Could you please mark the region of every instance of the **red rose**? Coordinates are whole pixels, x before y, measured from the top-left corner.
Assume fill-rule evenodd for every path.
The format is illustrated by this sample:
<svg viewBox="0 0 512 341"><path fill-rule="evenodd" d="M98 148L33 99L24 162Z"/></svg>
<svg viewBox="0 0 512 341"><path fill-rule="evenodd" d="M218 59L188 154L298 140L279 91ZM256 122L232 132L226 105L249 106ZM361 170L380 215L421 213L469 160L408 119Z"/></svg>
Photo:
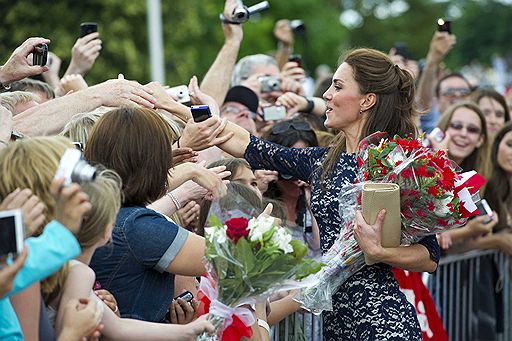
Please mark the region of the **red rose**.
<svg viewBox="0 0 512 341"><path fill-rule="evenodd" d="M244 218L233 218L226 221L225 224L227 226L227 230L226 233L229 238L235 242L236 242L242 237L243 237L247 238L249 233L248 226L248 220Z"/></svg>

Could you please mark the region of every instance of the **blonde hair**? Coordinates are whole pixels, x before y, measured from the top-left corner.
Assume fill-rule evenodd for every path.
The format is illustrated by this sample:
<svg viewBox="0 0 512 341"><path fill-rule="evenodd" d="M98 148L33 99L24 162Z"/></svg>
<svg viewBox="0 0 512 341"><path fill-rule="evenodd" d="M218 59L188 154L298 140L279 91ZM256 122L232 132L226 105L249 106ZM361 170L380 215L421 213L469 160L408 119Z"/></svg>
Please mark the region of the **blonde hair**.
<svg viewBox="0 0 512 341"><path fill-rule="evenodd" d="M38 137L30 139L19 140L10 144L4 149L0 151L0 199L3 200L6 196L17 188L29 188L46 206L44 226L55 217L55 200L50 191L51 184L59 164L60 160L66 149L74 147L67 138L60 136L54 136L52 137ZM48 303L51 294L57 288L62 286L64 282L68 267L64 265L61 270L41 283L41 291ZM36 234L42 233L42 227Z"/></svg>
<svg viewBox="0 0 512 341"><path fill-rule="evenodd" d="M83 191L88 195L92 207L83 220L80 232L77 237L79 243L82 248L87 248L93 246L102 236L107 225L114 223L118 212L121 206L121 190L122 182L120 177L115 171L104 169L98 171L96 177L95 181L81 185Z"/></svg>
<svg viewBox="0 0 512 341"><path fill-rule="evenodd" d="M16 105L29 102L38 100L37 96L30 92L22 91L14 91L12 92L0 93L0 105L3 106L10 111L13 115L17 115Z"/></svg>
<svg viewBox="0 0 512 341"><path fill-rule="evenodd" d="M0 151L0 201L17 188L28 188L46 205L45 220L44 224L46 224L54 218L55 200L50 192L50 186L59 164L61 157L67 148L74 148L70 140L64 137L54 136L50 137L37 137L30 139L24 139L8 144L8 146Z"/></svg>
<svg viewBox="0 0 512 341"><path fill-rule="evenodd" d="M89 133L96 122L98 121L102 114L97 112L92 112L88 113L83 113L74 115L70 121L66 124L60 135L64 136L75 142L80 142L84 146L86 145Z"/></svg>

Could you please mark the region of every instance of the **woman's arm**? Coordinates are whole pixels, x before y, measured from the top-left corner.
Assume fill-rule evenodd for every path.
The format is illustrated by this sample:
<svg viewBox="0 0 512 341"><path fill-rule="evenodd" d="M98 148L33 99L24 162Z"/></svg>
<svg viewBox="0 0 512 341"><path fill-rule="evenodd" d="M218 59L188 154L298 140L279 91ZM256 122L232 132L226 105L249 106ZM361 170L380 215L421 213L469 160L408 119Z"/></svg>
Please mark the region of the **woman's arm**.
<svg viewBox="0 0 512 341"><path fill-rule="evenodd" d="M101 301L97 299L91 289L93 285L95 277L94 271L84 264L79 264L71 267L64 286L57 316L57 331L62 330L63 315L65 310L64 308L69 300L81 297L91 297L91 299L95 299L104 306L104 312L101 322L104 326L102 333L105 339L120 340L132 340L136 341L141 340L173 340L177 341L186 340L194 340L194 336L200 333L207 325L203 319L195 321L186 325L179 325L161 324L129 319L121 319Z"/></svg>
<svg viewBox="0 0 512 341"><path fill-rule="evenodd" d="M356 223L354 226L354 236L365 255L368 260L374 263L382 262L401 269L417 272L434 272L437 267L437 263L431 259L430 251L424 245L416 244L410 246L393 248L383 248L381 244L381 227L385 217L385 211L383 210L380 212L374 225L367 224L362 215L361 211L356 211Z"/></svg>
<svg viewBox="0 0 512 341"><path fill-rule="evenodd" d="M26 289L11 297L10 300L20 323L24 338L24 340L29 341L33 340L35 341L39 340L39 329L40 307L41 300L40 283L37 282Z"/></svg>

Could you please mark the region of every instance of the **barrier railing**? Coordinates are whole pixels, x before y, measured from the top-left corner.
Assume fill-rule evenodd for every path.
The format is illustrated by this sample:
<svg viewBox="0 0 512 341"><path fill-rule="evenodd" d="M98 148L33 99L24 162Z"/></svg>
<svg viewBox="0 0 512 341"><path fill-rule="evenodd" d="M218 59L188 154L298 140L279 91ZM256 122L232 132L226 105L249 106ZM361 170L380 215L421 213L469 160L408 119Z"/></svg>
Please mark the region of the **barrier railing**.
<svg viewBox="0 0 512 341"><path fill-rule="evenodd" d="M271 328L270 341L323 341L322 324L322 318L309 313L294 313L283 320L277 325Z"/></svg>
<svg viewBox="0 0 512 341"><path fill-rule="evenodd" d="M461 254L442 256L436 273L428 276L427 286L433 298L450 341L488 340L494 340L491 335L481 335L486 332L480 328L481 322L485 320L489 323L488 317L475 315L474 311L483 300L488 305L492 299L500 307L501 315L496 317L499 331L496 336L497 341L512 341L512 306L511 302L512 286L510 278L510 257L500 252L494 251L473 251ZM309 314L295 313L271 328L271 341L318 341L323 340L321 316L316 316ZM495 277L494 292L487 292L479 293L475 291L477 284L490 277ZM499 295L495 297L496 290ZM492 267L496 269L495 274ZM491 320L490 325L494 325Z"/></svg>
<svg viewBox="0 0 512 341"><path fill-rule="evenodd" d="M510 258L502 253L493 250L491 251L473 251L461 254L449 255L441 258L437 271L428 278L427 286L431 293L450 340L464 341L482 339L512 341L512 326L510 297L511 293L510 272Z"/></svg>

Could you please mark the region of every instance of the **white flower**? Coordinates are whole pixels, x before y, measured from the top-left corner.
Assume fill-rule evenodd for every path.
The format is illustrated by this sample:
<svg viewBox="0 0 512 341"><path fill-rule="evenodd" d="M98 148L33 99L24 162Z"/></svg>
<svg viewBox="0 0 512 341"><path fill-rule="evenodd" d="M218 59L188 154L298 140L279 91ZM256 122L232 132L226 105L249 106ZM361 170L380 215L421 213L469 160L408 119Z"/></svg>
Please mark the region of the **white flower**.
<svg viewBox="0 0 512 341"><path fill-rule="evenodd" d="M205 228L205 235L210 243L211 243L215 240L218 244L225 243L227 240L227 236L226 231L227 227L225 226L221 227L215 226L217 227L209 227Z"/></svg>
<svg viewBox="0 0 512 341"><path fill-rule="evenodd" d="M403 162L405 159L403 153L395 151L393 152L391 152L388 156L388 160L394 167L397 163L398 162Z"/></svg>
<svg viewBox="0 0 512 341"><path fill-rule="evenodd" d="M279 249L283 250L285 254L293 252L293 248L290 244L291 239L292 241L292 237L291 235L286 229L282 228L278 228L276 232L273 235L271 240L276 244Z"/></svg>
<svg viewBox="0 0 512 341"><path fill-rule="evenodd" d="M253 218L249 221L248 225L249 233L249 237L251 241L255 241L263 239L263 234L271 230L274 226L274 218L267 216L263 216L258 218Z"/></svg>
<svg viewBox="0 0 512 341"><path fill-rule="evenodd" d="M452 202L453 198L453 194L452 192L448 192L447 191L448 197L442 200L436 200L437 205L436 206L436 211L440 213L436 214L439 216L445 216L451 214L448 204Z"/></svg>

